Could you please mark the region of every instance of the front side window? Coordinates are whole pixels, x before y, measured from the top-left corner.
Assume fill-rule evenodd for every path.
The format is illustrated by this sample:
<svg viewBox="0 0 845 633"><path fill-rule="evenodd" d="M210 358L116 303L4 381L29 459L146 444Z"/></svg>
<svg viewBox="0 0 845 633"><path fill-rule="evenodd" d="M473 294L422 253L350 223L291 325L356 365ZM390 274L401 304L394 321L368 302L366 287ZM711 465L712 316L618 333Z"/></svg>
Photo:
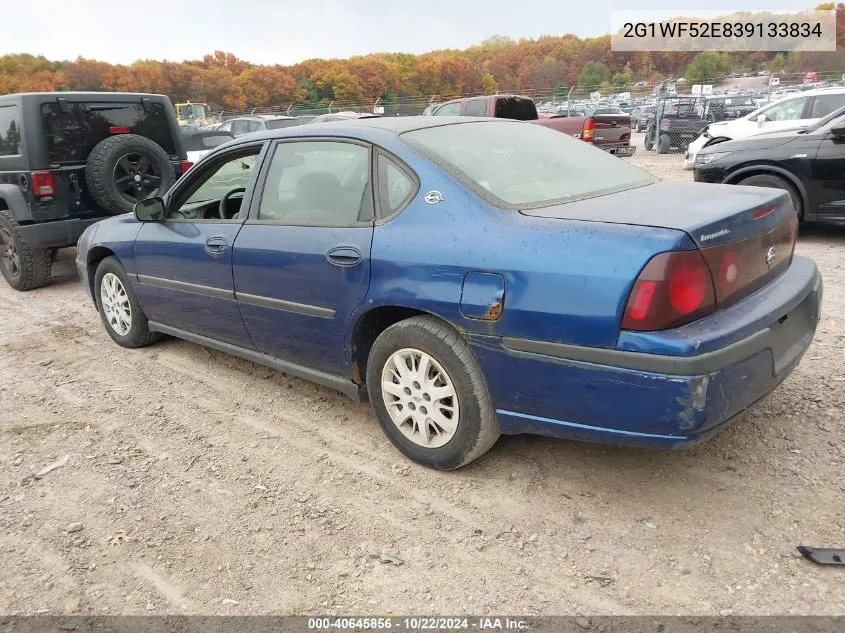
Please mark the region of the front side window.
<svg viewBox="0 0 845 633"><path fill-rule="evenodd" d="M467 102L464 111L464 116L477 116L482 117L486 115L487 105L487 99L475 99Z"/></svg>
<svg viewBox="0 0 845 633"><path fill-rule="evenodd" d="M807 97L799 97L801 98L790 99L786 101L776 104L765 110L761 114L765 115L767 121L788 121L801 119L804 111L805 106L807 101Z"/></svg>
<svg viewBox="0 0 845 633"><path fill-rule="evenodd" d="M512 122L491 120L486 122L474 121L456 125L429 127L404 133L400 137L493 204L507 208L537 208L628 189L652 183L655 179L644 171L601 150L559 132L541 126Z"/></svg>
<svg viewBox="0 0 845 633"><path fill-rule="evenodd" d="M251 148L248 152L228 157L204 170L171 207L167 219L182 219L215 221L232 219L240 211L244 193L254 176L257 157L261 148Z"/></svg>
<svg viewBox="0 0 845 633"><path fill-rule="evenodd" d="M453 103L447 104L437 109L434 113L435 116L459 116L461 111L461 106L460 102Z"/></svg>
<svg viewBox="0 0 845 633"><path fill-rule="evenodd" d="M17 105L0 107L0 156L12 156L20 154L20 142L21 138L20 129L20 117Z"/></svg>
<svg viewBox="0 0 845 633"><path fill-rule="evenodd" d="M258 219L300 226L318 226L347 227L372 220L372 202L369 193L370 175L370 149L354 143L338 141L298 141L278 144L272 158L260 202Z"/></svg>

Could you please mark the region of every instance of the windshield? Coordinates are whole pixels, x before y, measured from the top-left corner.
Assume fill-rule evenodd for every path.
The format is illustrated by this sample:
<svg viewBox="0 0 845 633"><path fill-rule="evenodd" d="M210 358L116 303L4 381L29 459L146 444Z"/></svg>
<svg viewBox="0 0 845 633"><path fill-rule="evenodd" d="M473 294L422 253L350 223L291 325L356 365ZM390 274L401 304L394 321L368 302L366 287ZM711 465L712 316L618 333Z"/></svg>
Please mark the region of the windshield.
<svg viewBox="0 0 845 633"><path fill-rule="evenodd" d="M655 182L653 177L625 161L560 132L542 126L516 122L490 121L486 122L470 122L419 129L401 134L402 139L442 166L447 171L491 203L508 208L535 208L633 188Z"/></svg>
<svg viewBox="0 0 845 633"><path fill-rule="evenodd" d="M204 118L206 113L205 108L202 104L190 104L188 105L181 105L179 108L179 116L182 118L196 117L197 118Z"/></svg>

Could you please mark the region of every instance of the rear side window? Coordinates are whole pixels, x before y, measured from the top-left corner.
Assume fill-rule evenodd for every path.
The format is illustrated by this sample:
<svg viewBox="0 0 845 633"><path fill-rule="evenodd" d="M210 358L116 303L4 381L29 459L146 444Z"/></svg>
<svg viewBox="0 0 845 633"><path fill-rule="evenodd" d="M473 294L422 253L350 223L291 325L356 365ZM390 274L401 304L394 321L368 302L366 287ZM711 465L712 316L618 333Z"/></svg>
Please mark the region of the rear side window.
<svg viewBox="0 0 845 633"><path fill-rule="evenodd" d="M821 118L826 116L845 105L845 94L830 94L828 95L820 95L815 97L811 110L810 118Z"/></svg>
<svg viewBox="0 0 845 633"><path fill-rule="evenodd" d="M388 217L399 211L417 191L417 185L414 179L392 160L380 153L377 159L379 190L379 200L382 217Z"/></svg>
<svg viewBox="0 0 845 633"><path fill-rule="evenodd" d="M149 138L161 146L168 155L176 155L176 150L164 104L148 100L146 108L140 103L80 102L66 102L64 112L58 103L44 103L41 107L41 114L47 140L48 157L51 163L84 162L97 143L115 134L109 128L128 128L130 133Z"/></svg>
<svg viewBox="0 0 845 633"><path fill-rule="evenodd" d="M538 114L533 100L514 97L503 97L496 100L495 118L500 118L520 120L534 120L538 119Z"/></svg>
<svg viewBox="0 0 845 633"><path fill-rule="evenodd" d="M12 156L20 154L20 118L17 104L9 106L0 106L0 156Z"/></svg>

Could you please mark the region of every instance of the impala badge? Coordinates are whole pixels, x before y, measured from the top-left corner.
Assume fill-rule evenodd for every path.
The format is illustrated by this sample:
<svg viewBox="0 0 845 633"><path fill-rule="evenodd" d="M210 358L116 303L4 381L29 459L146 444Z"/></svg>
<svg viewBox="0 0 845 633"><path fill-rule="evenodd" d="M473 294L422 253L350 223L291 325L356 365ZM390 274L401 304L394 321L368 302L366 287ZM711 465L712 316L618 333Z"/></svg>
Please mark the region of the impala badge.
<svg viewBox="0 0 845 633"><path fill-rule="evenodd" d="M766 254L766 262L769 266L775 258L776 254L776 250L774 247L770 247Z"/></svg>

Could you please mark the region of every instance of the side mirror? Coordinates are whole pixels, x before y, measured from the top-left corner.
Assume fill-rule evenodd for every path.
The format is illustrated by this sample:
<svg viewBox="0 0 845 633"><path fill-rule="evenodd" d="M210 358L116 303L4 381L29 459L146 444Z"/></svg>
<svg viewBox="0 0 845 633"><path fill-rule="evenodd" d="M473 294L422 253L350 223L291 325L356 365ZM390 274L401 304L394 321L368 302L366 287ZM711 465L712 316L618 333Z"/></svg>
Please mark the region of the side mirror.
<svg viewBox="0 0 845 633"><path fill-rule="evenodd" d="M134 214L137 220L141 222L163 222L166 216L164 203L162 197L151 197L137 202L134 207Z"/></svg>
<svg viewBox="0 0 845 633"><path fill-rule="evenodd" d="M760 114L755 119L758 124L761 124L767 121L767 118L765 114Z"/></svg>
<svg viewBox="0 0 845 633"><path fill-rule="evenodd" d="M845 138L845 124L841 123L836 126L830 128L830 132L834 137L839 138Z"/></svg>

